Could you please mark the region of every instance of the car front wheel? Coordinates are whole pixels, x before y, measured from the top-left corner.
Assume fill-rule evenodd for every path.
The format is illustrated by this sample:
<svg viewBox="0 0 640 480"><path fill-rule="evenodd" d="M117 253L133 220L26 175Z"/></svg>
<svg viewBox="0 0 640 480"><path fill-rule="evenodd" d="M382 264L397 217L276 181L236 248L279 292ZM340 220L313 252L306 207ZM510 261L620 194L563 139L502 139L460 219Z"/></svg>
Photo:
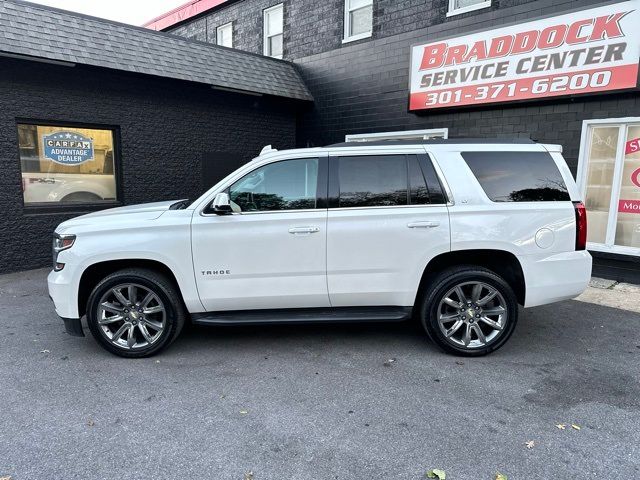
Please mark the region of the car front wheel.
<svg viewBox="0 0 640 480"><path fill-rule="evenodd" d="M93 290L89 298L87 308L87 320L90 331L99 344L111 353L128 358L138 358L150 356L165 348L177 338L184 324L185 312L176 285L165 276L152 270L135 268L118 271L107 276Z"/></svg>
<svg viewBox="0 0 640 480"><path fill-rule="evenodd" d="M508 340L515 328L518 316L518 301L512 289L505 280L490 270L474 266L462 266L446 270L439 274L431 283L423 298L420 313L422 324L429 336L440 348L449 353L466 356L478 356L485 355L500 348Z"/></svg>

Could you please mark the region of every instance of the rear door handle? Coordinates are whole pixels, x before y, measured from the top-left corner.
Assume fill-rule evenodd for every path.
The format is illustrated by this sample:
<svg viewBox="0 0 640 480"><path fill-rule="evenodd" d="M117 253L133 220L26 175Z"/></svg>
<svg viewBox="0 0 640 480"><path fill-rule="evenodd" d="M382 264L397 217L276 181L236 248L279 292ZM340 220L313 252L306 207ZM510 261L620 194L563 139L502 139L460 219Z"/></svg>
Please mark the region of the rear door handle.
<svg viewBox="0 0 640 480"><path fill-rule="evenodd" d="M408 224L407 225L408 228L434 228L439 226L441 222L437 221L419 221L417 222L412 222Z"/></svg>
<svg viewBox="0 0 640 480"><path fill-rule="evenodd" d="M298 235L306 235L314 233L318 233L320 230L320 228L315 226L310 226L312 227L293 227L289 229L289 233L291 234Z"/></svg>

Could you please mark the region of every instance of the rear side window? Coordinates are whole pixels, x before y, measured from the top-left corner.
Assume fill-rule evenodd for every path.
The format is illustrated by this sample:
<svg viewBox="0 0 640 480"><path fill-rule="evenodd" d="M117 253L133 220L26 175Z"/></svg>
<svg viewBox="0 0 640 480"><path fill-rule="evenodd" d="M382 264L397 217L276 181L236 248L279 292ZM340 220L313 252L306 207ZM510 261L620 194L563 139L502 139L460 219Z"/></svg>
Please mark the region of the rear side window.
<svg viewBox="0 0 640 480"><path fill-rule="evenodd" d="M333 170L334 180L330 180L330 197L334 198L332 207L350 208L384 206L396 206L438 204L446 203L442 187L432 164L427 155L414 155L345 156L335 159Z"/></svg>
<svg viewBox="0 0 640 480"><path fill-rule="evenodd" d="M496 202L570 201L570 197L564 180L550 154L541 152L462 152L462 156L482 187L489 199Z"/></svg>
<svg viewBox="0 0 640 480"><path fill-rule="evenodd" d="M384 156L372 156L340 157L339 162L339 183L340 187L339 202L340 207L398 206L408 204L407 188L408 184L407 177L406 155L386 155Z"/></svg>

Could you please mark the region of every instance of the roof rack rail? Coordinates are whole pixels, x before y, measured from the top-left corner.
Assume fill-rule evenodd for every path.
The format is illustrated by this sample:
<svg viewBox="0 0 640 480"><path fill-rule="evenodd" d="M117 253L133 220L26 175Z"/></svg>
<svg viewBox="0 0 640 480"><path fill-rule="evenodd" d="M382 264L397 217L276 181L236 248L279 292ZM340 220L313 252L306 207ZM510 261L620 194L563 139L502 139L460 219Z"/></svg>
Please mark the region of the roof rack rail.
<svg viewBox="0 0 640 480"><path fill-rule="evenodd" d="M356 141L358 142L343 142L329 145L325 148L351 147L378 146L411 145L424 145L471 144L535 144L536 142L527 138L450 138L446 139L438 138L434 139L396 140L391 139L387 140L380 140L368 142Z"/></svg>

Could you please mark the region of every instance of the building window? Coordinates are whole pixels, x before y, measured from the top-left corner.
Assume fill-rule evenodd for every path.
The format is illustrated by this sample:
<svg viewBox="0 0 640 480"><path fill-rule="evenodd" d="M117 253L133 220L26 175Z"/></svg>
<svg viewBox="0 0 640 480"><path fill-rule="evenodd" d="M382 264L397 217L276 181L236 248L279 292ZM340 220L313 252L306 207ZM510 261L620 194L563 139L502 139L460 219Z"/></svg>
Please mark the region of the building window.
<svg viewBox="0 0 640 480"><path fill-rule="evenodd" d="M449 0L449 8L447 16L451 16L465 13L484 8L491 7L491 0Z"/></svg>
<svg viewBox="0 0 640 480"><path fill-rule="evenodd" d="M577 177L577 182L587 209L589 226L587 234L588 248L597 251L631 255L636 256L640 255L640 117L634 118L629 117L617 119L588 120L583 123L582 136Z"/></svg>
<svg viewBox="0 0 640 480"><path fill-rule="evenodd" d="M224 47L233 48L233 26L232 22L230 22L217 28L216 34L217 38L216 44Z"/></svg>
<svg viewBox="0 0 640 480"><path fill-rule="evenodd" d="M373 10L373 0L345 0L344 15L344 38L343 42L348 42L370 37L372 34Z"/></svg>
<svg viewBox="0 0 640 480"><path fill-rule="evenodd" d="M264 35L263 42L264 46L263 51L264 55L276 58L283 58L283 4L280 4L264 10Z"/></svg>
<svg viewBox="0 0 640 480"><path fill-rule="evenodd" d="M31 124L21 123L17 126L18 132L24 206L75 204L102 204L117 201L117 188L114 131L110 129L85 128L74 126Z"/></svg>

